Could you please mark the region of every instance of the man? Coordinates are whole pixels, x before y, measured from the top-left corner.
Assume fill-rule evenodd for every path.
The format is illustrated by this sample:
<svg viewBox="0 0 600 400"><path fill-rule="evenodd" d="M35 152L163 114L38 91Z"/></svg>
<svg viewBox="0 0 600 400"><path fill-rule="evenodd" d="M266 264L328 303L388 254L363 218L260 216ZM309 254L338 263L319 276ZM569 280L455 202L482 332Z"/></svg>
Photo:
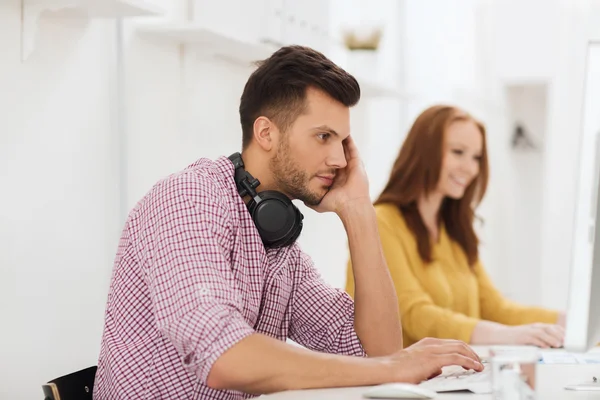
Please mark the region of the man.
<svg viewBox="0 0 600 400"><path fill-rule="evenodd" d="M349 109L359 101L360 91L356 80L321 54L306 47L292 46L280 49L260 65L247 82L241 98L240 113L243 136L243 155L214 161L203 159L156 184L130 213L119 245L107 305L105 326L94 392L96 399L235 399L287 389L366 385L397 381L418 382L438 373L443 366L454 364L481 371L477 356L462 342L427 339L403 351L397 301L382 253L373 206L370 201L366 174L350 134ZM298 199L319 212L336 212L346 228L356 281L355 305L346 293L328 286L318 275L312 263L294 241L301 228L299 214L284 200ZM272 217L278 213L293 222L279 239L270 236L281 221ZM288 337L301 344L302 348L284 343ZM272 200L267 211L261 196Z"/></svg>

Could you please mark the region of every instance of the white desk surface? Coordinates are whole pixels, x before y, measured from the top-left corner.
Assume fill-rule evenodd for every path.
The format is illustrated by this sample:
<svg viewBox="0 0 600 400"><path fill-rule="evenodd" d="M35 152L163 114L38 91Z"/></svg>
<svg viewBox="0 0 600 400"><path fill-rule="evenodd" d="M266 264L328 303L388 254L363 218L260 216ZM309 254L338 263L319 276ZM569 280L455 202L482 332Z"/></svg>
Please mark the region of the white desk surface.
<svg viewBox="0 0 600 400"><path fill-rule="evenodd" d="M600 400L600 391L573 391L564 389L565 385L587 382L591 382L593 376L600 378L600 364L538 364L537 369L537 380L538 384L537 395L537 400ZM354 388L324 389L314 390L290 391L273 394L260 397L261 400L319 400L323 399L332 400L365 400L362 395L369 387L356 387ZM468 392L456 392L454 393L439 393L435 398L442 400L456 400L460 399L473 400L492 400L492 394L478 395ZM485 356L485 351L478 351L481 355Z"/></svg>

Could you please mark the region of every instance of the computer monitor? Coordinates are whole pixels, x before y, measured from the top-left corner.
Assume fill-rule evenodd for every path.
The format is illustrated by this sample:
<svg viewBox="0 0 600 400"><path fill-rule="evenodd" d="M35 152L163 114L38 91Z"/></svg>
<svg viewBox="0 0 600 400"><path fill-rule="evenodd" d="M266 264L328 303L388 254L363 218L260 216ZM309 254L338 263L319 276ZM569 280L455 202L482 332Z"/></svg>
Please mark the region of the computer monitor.
<svg viewBox="0 0 600 400"><path fill-rule="evenodd" d="M578 178L576 196L575 219L570 276L565 343L565 349L574 352L586 352L600 341L600 188L599 184L600 172L600 42L591 42L588 48L584 92L582 134L580 145Z"/></svg>

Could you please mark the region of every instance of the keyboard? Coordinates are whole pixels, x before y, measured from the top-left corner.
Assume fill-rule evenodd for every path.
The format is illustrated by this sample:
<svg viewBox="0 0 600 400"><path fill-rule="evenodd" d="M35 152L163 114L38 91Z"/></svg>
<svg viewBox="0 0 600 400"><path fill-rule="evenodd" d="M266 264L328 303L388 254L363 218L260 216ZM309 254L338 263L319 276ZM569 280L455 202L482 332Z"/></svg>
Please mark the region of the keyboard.
<svg viewBox="0 0 600 400"><path fill-rule="evenodd" d="M465 370L461 367L457 366L445 367L442 374L434 378L420 383L419 386L438 392L463 391L469 391L478 394L485 394L492 393L492 386L491 367L484 363L484 371L480 372L476 372L472 370Z"/></svg>

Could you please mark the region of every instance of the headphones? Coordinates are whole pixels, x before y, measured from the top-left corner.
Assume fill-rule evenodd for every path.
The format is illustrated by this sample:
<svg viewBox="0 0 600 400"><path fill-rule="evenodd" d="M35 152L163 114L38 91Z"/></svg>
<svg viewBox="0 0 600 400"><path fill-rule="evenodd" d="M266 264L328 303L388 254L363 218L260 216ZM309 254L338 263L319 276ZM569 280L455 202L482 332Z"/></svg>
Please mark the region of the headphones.
<svg viewBox="0 0 600 400"><path fill-rule="evenodd" d="M266 248L278 248L293 244L300 235L303 225L303 216L299 210L286 195L277 191L263 191L257 194L256 189L261 183L245 170L243 161L240 153L235 153L228 157L233 163L235 170L234 180L239 194L242 198L248 195L252 198L247 204L247 208Z"/></svg>

